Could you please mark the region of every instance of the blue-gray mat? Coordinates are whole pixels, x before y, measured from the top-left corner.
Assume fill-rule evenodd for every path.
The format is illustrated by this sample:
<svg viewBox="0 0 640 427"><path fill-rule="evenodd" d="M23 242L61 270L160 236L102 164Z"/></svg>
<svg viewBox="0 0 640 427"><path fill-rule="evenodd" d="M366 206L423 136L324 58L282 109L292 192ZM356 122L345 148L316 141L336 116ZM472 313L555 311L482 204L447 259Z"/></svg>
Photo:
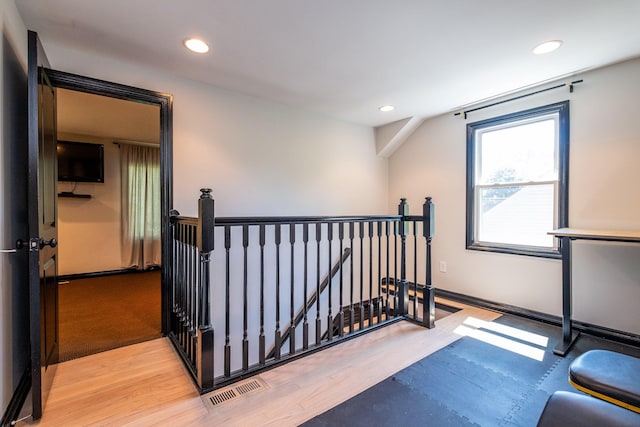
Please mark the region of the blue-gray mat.
<svg viewBox="0 0 640 427"><path fill-rule="evenodd" d="M640 357L640 349L583 334L566 357L562 358L551 353L561 334L560 328L515 316L505 315L493 322L549 338L547 345L534 344L503 333L480 328L490 336L526 345L542 354L542 360L536 360L467 336L414 364L332 409L306 422L304 426L505 426L535 426L548 397L556 390L577 391L568 384L568 365L580 354L590 349L599 348L622 352Z"/></svg>

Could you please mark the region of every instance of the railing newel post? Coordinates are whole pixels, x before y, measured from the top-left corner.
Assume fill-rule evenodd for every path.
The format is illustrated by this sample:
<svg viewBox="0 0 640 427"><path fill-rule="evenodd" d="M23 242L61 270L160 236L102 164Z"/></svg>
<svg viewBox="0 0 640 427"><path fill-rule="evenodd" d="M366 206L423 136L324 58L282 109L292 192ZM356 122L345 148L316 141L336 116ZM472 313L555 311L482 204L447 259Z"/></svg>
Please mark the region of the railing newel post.
<svg viewBox="0 0 640 427"><path fill-rule="evenodd" d="M198 384L201 390L213 389L214 385L214 330L210 320L209 298L210 290L210 271L211 253L214 248L215 221L214 208L215 203L211 195L212 189L201 189L201 194L198 203L197 245L200 258L199 284L197 285L200 296L200 302L196 342L196 368L198 379Z"/></svg>
<svg viewBox="0 0 640 427"><path fill-rule="evenodd" d="M425 287L423 293L423 323L427 328L431 328L435 327L435 308L434 291L432 283L432 279L431 244L435 228L434 224L435 218L435 206L432 202L432 197L426 197L423 207L423 234L426 240L426 270Z"/></svg>

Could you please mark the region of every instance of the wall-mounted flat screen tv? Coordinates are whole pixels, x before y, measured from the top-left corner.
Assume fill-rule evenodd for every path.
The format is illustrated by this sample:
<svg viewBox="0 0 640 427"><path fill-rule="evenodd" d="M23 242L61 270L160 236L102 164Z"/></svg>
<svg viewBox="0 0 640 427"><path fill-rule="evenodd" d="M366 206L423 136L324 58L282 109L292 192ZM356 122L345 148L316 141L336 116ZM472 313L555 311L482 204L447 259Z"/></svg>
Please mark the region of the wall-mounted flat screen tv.
<svg viewBox="0 0 640 427"><path fill-rule="evenodd" d="M104 183L104 145L78 142L62 141L57 141L58 171L58 181L85 182L89 182Z"/></svg>

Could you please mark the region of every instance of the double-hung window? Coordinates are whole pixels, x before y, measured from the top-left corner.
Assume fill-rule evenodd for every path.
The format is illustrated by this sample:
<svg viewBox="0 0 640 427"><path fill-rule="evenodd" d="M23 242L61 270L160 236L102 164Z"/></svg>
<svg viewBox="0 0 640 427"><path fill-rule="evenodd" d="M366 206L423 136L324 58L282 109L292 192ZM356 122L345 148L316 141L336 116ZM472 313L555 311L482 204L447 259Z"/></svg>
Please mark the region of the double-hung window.
<svg viewBox="0 0 640 427"><path fill-rule="evenodd" d="M472 123L467 126L467 248L481 250L547 257L559 257L556 239L546 233L556 228L567 226L568 206L569 101L559 103Z"/></svg>

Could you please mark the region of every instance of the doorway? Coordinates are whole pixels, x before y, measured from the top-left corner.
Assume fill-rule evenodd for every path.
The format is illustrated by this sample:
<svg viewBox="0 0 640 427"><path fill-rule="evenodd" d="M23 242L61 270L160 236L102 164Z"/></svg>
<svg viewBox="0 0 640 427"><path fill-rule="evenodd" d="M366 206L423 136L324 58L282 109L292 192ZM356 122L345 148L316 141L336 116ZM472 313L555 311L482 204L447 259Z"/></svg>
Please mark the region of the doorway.
<svg viewBox="0 0 640 427"><path fill-rule="evenodd" d="M128 344L163 335L167 328L167 278L170 273L167 247L168 214L172 198L172 96L50 69L49 76L53 86L57 88L59 96L58 139L86 143L103 144L105 148L105 184L60 182L58 192L65 195L59 199L60 253L62 283L60 287L61 341L65 337L65 314L69 311L65 301L76 305L76 314L94 317L85 321L92 327L84 331L72 328L67 331L76 334L76 342L89 341L97 333L103 337L111 335L110 342L95 342L88 346L76 346L64 355L65 342L61 342L61 361L100 351ZM143 273L128 272L129 265L123 264L120 243L120 221L115 220L120 214L118 197L105 185L108 178L119 183L119 146L113 142L131 143L142 142L157 142L160 150L159 175L160 208L159 212L161 252L159 265L142 265ZM143 111L155 116L155 123L150 126L155 132L155 136L147 136L134 126L128 133L116 133L113 126L123 127L125 120L113 112L119 109ZM92 128L80 121L69 119L91 111L90 103L97 103L99 118L90 120ZM125 324L130 326L140 320L143 331L127 335ZM105 302L106 294L100 294L96 303L96 289L108 289L113 303ZM102 315L97 305L101 304L110 316ZM89 214L90 221L76 220L84 214ZM122 313L132 314L132 320L123 319ZM87 337L78 339L78 331ZM111 309L103 304L116 304Z"/></svg>
<svg viewBox="0 0 640 427"><path fill-rule="evenodd" d="M158 106L65 89L57 88L57 129L59 169L58 202L59 362L161 337L160 283L160 233L159 154L160 112ZM130 236L129 225L146 224L141 230L135 229L135 241ZM130 160L131 152L149 155ZM127 198L135 199L138 206L131 206ZM137 175L125 173L128 168L133 169ZM88 251L88 237L92 243ZM129 221L130 216L138 221Z"/></svg>

